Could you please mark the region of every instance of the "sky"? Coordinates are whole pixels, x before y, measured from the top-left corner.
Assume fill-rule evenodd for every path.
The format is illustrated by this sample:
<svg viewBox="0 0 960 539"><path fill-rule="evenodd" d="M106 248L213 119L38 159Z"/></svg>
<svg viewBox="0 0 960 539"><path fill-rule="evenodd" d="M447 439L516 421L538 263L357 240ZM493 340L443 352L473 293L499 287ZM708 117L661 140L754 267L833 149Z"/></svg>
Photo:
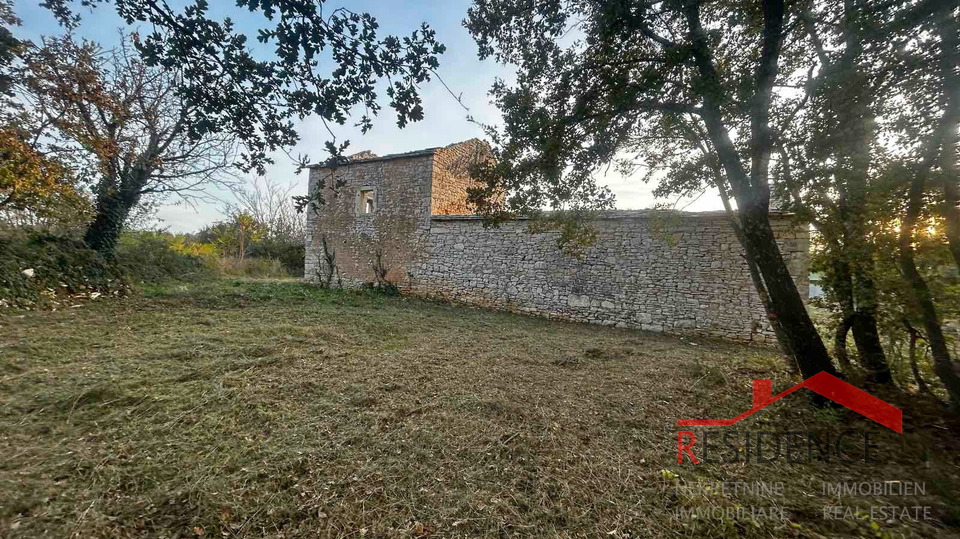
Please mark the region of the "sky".
<svg viewBox="0 0 960 539"><path fill-rule="evenodd" d="M383 34L405 35L427 21L448 49L440 58L439 74L455 94L463 94L461 99L467 110L435 79L421 88L426 119L399 129L382 91L382 112L374 121L374 128L365 135L351 125L333 126L338 140L350 140L350 153L366 150L383 155L446 145L475 137L484 137L480 127L466 120L468 115L485 124L499 125L500 113L486 94L496 78L513 81L514 67L497 64L493 59L478 60L476 43L461 23L470 4L470 0L378 0L350 0L349 6L352 10L369 12L379 20ZM223 217L222 208L234 199L229 192L212 190L210 194L215 200L197 201L192 204L165 204L159 211L160 226L175 232L192 232ZM606 185L615 193L619 209L646 209L659 202L675 203L675 200L656 200L651 193L653 186L645 184L636 177L622 177L612 170L598 177L598 183ZM109 46L118 40L118 29L127 27L116 15L112 5L106 4L93 11L81 11L83 19L77 35ZM37 6L38 0L15 0L15 11L24 24L16 31L17 37L39 42L41 36L58 34L62 31L48 11ZM264 58L270 54L270 48L258 44L254 38L258 29L270 24L261 14L238 9L232 0L210 0L211 16L233 18L237 29L250 37L257 55ZM314 162L324 159L323 144L330 136L317 117L308 117L298 123L299 143L289 151L290 155L307 154ZM296 182L294 194L306 194L307 172L296 174L294 165L286 154L274 155L276 163L267 168L267 177L285 184ZM722 209L717 195L709 192L694 201L680 201L675 207L693 211ZM186 5L184 0L170 0L172 6ZM329 6L348 5L343 1L332 0Z"/></svg>

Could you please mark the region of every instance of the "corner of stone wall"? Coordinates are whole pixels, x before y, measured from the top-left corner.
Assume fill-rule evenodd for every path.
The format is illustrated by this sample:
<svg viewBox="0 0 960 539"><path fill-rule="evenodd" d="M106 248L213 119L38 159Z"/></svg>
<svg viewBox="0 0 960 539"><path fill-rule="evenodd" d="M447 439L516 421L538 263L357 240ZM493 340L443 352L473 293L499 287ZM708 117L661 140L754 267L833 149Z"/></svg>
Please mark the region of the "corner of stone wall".
<svg viewBox="0 0 960 539"><path fill-rule="evenodd" d="M480 161L493 158L489 145L480 139L475 138L438 149L434 155L434 165L431 184L431 204L430 210L432 215L466 215L474 213L474 209L467 201L467 189L480 185L470 178L470 167Z"/></svg>

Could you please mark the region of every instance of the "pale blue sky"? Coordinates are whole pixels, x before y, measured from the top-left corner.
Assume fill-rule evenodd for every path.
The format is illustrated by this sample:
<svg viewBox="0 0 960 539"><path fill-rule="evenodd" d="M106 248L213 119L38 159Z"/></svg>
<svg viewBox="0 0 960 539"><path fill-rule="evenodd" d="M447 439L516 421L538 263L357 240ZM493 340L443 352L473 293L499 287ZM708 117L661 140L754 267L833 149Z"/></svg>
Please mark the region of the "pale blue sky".
<svg viewBox="0 0 960 539"><path fill-rule="evenodd" d="M384 99L381 115L375 120L374 129L365 135L349 125L335 126L334 131L338 138L351 140L351 153L366 149L381 155L443 145L483 135L480 128L466 120L468 113L482 123L496 124L500 115L486 94L497 76L511 81L513 69L490 60L479 61L474 41L461 23L470 4L469 0L418 0L398 2L394 0L351 0L348 4L353 11L367 11L377 17L383 33L407 34L425 21L437 31L438 39L447 46L447 51L440 59L440 74L455 93L460 94L469 111L465 111L437 80L428 84L422 90L426 119L398 129ZM220 203L197 203L195 209L180 204L162 207L159 216L171 231L192 231L221 217ZM599 179L616 193L619 209L636 209L650 207L656 202L650 193L651 188L634 178L623 178L611 171ZM39 41L40 36L62 32L48 12L36 6L38 0L15 0L15 8L24 25L16 30L18 37ZM92 12L83 12L83 21L77 35L109 45L117 39L117 29L124 26L109 3ZM233 0L210 0L212 16L231 16L239 30L251 37L251 43L261 47L253 38L257 29L268 24L261 14L235 9ZM290 155L307 154L314 160L323 158L323 143L329 136L317 118L306 118L297 127L301 140ZM299 181L298 195L306 191L306 171L297 177L288 157L281 154L274 157L277 163L268 169L268 176L284 183ZM720 209L717 197L710 192L687 208L691 210ZM172 5L185 5L184 0L171 0ZM217 193L221 198L230 199L229 193ZM261 52L269 55L269 46ZM334 0L330 5L340 5Z"/></svg>

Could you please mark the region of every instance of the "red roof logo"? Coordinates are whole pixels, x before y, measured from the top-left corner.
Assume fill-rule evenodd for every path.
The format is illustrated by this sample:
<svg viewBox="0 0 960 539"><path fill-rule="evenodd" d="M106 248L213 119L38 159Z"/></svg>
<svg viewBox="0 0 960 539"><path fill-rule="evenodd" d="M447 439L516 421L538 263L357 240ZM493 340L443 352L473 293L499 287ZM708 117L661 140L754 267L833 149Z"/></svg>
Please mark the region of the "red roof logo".
<svg viewBox="0 0 960 539"><path fill-rule="evenodd" d="M902 411L895 407L826 372L821 372L777 395L772 397L772 380L753 380L753 407L733 419L721 420L678 420L677 424L683 426L730 426L803 387L811 390L837 403L897 432L902 434Z"/></svg>

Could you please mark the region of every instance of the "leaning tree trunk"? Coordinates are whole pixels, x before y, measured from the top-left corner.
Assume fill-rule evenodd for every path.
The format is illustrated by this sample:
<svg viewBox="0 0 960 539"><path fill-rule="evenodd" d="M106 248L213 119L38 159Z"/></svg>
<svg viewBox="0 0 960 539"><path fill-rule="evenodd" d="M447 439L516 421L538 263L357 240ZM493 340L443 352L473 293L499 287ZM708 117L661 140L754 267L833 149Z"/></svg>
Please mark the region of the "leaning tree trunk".
<svg viewBox="0 0 960 539"><path fill-rule="evenodd" d="M779 249L765 208L747 207L740 210L741 224L747 255L752 257L761 273L773 312L781 331L778 336L786 340L785 349L792 350L801 374L805 379L823 371L836 375L836 371L821 338L807 312L800 294Z"/></svg>
<svg viewBox="0 0 960 539"><path fill-rule="evenodd" d="M745 257L753 284L758 293L766 315L769 321L786 360L787 373L794 374L800 373L796 361L796 354L789 349L790 341L785 334L783 329L773 309L770 299L758 267L754 261L748 257Z"/></svg>
<svg viewBox="0 0 960 539"><path fill-rule="evenodd" d="M738 237L747 257L751 259L759 271L769 303L767 313L772 325L780 330L776 332L782 349L792 354L803 378L809 378L824 371L834 375L838 373L820 336L807 311L800 294L781 253L769 219L768 205L747 176L739 156L722 122L718 107L710 106L703 118L711 141L731 184L739 207L740 233ZM703 68L707 73L713 69L709 65ZM705 101L712 106L710 97L705 96Z"/></svg>
<svg viewBox="0 0 960 539"><path fill-rule="evenodd" d="M880 338L875 313L871 310L865 309L856 311L852 319L851 327L861 364L866 368L870 381L883 384L893 383L892 375L883 350Z"/></svg>
<svg viewBox="0 0 960 539"><path fill-rule="evenodd" d="M749 274L763 306L766 316L769 321L786 360L787 371L791 374L797 374L799 370L796 361L796 354L788 348L790 342L774 312L770 299L758 267L752 257L745 256ZM717 164L713 164L712 169L714 182L717 188L729 222L739 242L743 245L746 241L741 228L726 192L722 177L722 172Z"/></svg>
<svg viewBox="0 0 960 539"><path fill-rule="evenodd" d="M951 358L945 337L941 327L939 317L928 286L917 268L914 254L913 243L916 224L919 217L923 202L924 183L923 172L919 172L913 179L909 188L906 215L901 226L899 242L901 272L910 289L921 316L934 360L934 369L950 395L951 404L955 407L960 407L960 377Z"/></svg>
<svg viewBox="0 0 960 539"><path fill-rule="evenodd" d="M846 261L837 242L830 243L838 251L832 256L831 267L832 272L828 274L828 283L831 291L840 309L840 322L834 334L834 354L843 369L853 368L846 349L847 337L852 327L855 313L855 304L853 298L852 278L850 272L849 265Z"/></svg>
<svg viewBox="0 0 960 539"><path fill-rule="evenodd" d="M793 353L802 376L808 378L824 371L834 375L838 374L823 342L807 312L801 296L782 256L769 220L769 195L766 175L773 143L768 124L771 95L777 71L785 17L784 1L769 1L762 4L764 20L763 40L757 74L757 93L752 101L751 130L755 135L751 150L752 172L748 174L723 120L722 105L726 97L719 73L713 63L710 40L700 20L700 2L685 2L683 12L690 29L691 53L700 78L698 92L703 100L700 115L736 198L743 237L741 243L746 253L757 264L770 301L772 324L779 324L782 331L777 334L783 348Z"/></svg>
<svg viewBox="0 0 960 539"><path fill-rule="evenodd" d="M892 383L892 377L880 339L876 313L876 291L873 279L874 267L874 249L867 236L868 225L865 220L872 156L872 142L876 139L874 115L870 107L870 81L861 66L863 51L860 20L865 3L857 0L845 0L843 26L844 52L832 67L826 80L825 95L838 120L838 129L833 135L834 157L838 165L839 216L843 224L843 237L839 252L846 274L841 276L849 285L849 307L854 308L851 327L861 364L866 370L869 380L876 383Z"/></svg>
<svg viewBox="0 0 960 539"><path fill-rule="evenodd" d="M911 369L915 380L921 393L925 393L929 394L930 390L921 375L917 359L917 343L920 337L918 331L905 319L904 323L909 335L908 353Z"/></svg>
<svg viewBox="0 0 960 539"><path fill-rule="evenodd" d="M888 384L893 383L893 376L890 372L890 367L887 363L887 357L883 350L883 345L880 341L880 333L877 327L877 318L875 312L871 309L862 309L854 313L851 326L854 342L857 346L857 353L860 357L860 363L866 368L870 381L880 384Z"/></svg>
<svg viewBox="0 0 960 539"><path fill-rule="evenodd" d="M852 325L852 314L851 316L842 318L835 331L834 338L834 354L843 369L851 369L852 365L849 359L846 348L846 343L848 334Z"/></svg>
<svg viewBox="0 0 960 539"><path fill-rule="evenodd" d="M834 255L832 283L832 289L841 310L841 322L834 337L834 354L843 367L852 367L846 352L846 337L848 332L852 332L861 365L866 371L870 381L877 383L892 383L892 376L881 343L875 309L870 301L864 300L863 296L873 292L873 280L861 274L858 280L860 286L854 286L854 271L845 259L845 253L838 253ZM855 289L859 292L861 301L859 306L855 300Z"/></svg>
<svg viewBox="0 0 960 539"><path fill-rule="evenodd" d="M886 384L893 383L893 379L882 345L879 333L876 312L876 294L874 281L869 274L873 270L872 257L857 262L853 272L856 307L852 321L851 327L861 364L866 368L869 380L875 383ZM864 257L870 257L873 253L867 253Z"/></svg>

